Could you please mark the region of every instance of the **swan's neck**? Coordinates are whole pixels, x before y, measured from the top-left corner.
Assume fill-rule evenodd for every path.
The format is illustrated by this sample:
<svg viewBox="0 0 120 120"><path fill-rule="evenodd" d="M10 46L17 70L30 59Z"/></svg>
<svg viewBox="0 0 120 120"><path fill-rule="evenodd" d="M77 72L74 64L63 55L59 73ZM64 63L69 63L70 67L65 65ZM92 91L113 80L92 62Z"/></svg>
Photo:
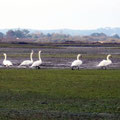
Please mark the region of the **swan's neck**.
<svg viewBox="0 0 120 120"><path fill-rule="evenodd" d="M107 60L111 60L108 58L111 56L107 56Z"/></svg>
<svg viewBox="0 0 120 120"><path fill-rule="evenodd" d="M8 59L7 58L7 55L5 53L4 57L5 56L4 60Z"/></svg>
<svg viewBox="0 0 120 120"><path fill-rule="evenodd" d="M30 60L33 61L33 57L32 59L33 53L31 53L30 56Z"/></svg>
<svg viewBox="0 0 120 120"><path fill-rule="evenodd" d="M38 55L40 62L41 60L41 58L40 53L39 51Z"/></svg>
<svg viewBox="0 0 120 120"><path fill-rule="evenodd" d="M79 60L80 56L79 54L77 57L77 60Z"/></svg>

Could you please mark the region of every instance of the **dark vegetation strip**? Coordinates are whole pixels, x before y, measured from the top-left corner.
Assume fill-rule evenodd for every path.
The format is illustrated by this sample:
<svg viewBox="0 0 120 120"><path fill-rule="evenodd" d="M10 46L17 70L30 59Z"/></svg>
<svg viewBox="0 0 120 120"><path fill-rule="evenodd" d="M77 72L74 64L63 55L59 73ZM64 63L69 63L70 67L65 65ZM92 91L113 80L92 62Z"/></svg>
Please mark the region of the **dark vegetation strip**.
<svg viewBox="0 0 120 120"><path fill-rule="evenodd" d="M95 42L97 43L83 43L79 42L73 43L65 43L67 42L59 43L34 43L30 42L32 43L28 42L11 42L13 43L9 42L11 43L7 42L0 42L0 47L4 47L15 48L35 48L39 47L44 48L55 48L70 47L115 47L120 48L120 43L103 43L102 44L100 43Z"/></svg>

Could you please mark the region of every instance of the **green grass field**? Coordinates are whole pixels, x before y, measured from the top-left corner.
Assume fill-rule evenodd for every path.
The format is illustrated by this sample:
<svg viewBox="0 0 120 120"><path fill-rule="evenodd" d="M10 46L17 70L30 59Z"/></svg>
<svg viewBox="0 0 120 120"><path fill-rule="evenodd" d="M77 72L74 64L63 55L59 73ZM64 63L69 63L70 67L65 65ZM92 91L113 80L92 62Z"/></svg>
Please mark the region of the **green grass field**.
<svg viewBox="0 0 120 120"><path fill-rule="evenodd" d="M4 110L16 110L20 111L25 110L38 110L52 112L56 111L57 112L80 113L103 113L120 114L120 70L74 70L74 71L67 69L43 69L39 70L23 69L0 69L0 109ZM4 120L6 115L1 112L1 110L0 111L0 116L3 116Z"/></svg>

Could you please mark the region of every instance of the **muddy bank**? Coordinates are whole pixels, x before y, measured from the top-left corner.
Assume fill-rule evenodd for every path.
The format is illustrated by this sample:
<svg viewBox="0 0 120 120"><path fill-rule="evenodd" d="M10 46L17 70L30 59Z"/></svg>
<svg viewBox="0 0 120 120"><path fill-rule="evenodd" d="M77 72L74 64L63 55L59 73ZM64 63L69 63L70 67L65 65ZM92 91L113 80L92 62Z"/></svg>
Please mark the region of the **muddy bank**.
<svg viewBox="0 0 120 120"><path fill-rule="evenodd" d="M6 48L0 48L0 58L1 56L0 63L0 67L4 67L2 65L3 58L4 60L3 53L7 53L8 57L7 58L12 61L13 65L14 65L13 68L19 68L16 66L19 66L21 62L25 60L30 60L29 55L32 49L33 51L34 49L33 61L38 60L38 56L37 54L40 49L42 51L41 56L43 63L41 66L41 68L70 68L71 63L76 59L77 54L82 54L82 58L81 59L83 62L82 66L81 64L81 69L98 69L96 66L101 60L106 59L106 55L108 54L112 54L113 58L112 59L113 64L109 66L109 69L119 69L120 67L120 50L119 48L111 47L75 47L71 47L53 48L17 48L10 48L4 47Z"/></svg>

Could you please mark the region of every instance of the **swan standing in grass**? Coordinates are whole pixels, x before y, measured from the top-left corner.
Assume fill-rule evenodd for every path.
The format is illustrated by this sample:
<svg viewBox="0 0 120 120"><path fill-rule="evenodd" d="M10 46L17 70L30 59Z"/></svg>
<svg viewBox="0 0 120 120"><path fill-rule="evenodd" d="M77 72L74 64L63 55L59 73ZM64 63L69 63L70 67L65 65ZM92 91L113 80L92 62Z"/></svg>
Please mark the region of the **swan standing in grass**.
<svg viewBox="0 0 120 120"><path fill-rule="evenodd" d="M34 62L33 63L31 66L32 69L34 67L40 69L40 65L42 64L41 56L40 58L41 51L38 52L38 58L40 59Z"/></svg>
<svg viewBox="0 0 120 120"><path fill-rule="evenodd" d="M4 66L8 67L13 65L11 61L7 60L7 56L5 52L4 54L3 54L5 58L4 57L3 64Z"/></svg>
<svg viewBox="0 0 120 120"><path fill-rule="evenodd" d="M110 59L111 55L109 55L111 54L107 55L107 59L106 60L102 60L97 66L103 68L101 69L106 69L106 66L110 65L111 63L112 65L112 61Z"/></svg>
<svg viewBox="0 0 120 120"><path fill-rule="evenodd" d="M30 54L30 60L26 60L22 62L19 66L28 66L32 65L33 61L32 57L33 55L33 49L32 52Z"/></svg>
<svg viewBox="0 0 120 120"><path fill-rule="evenodd" d="M75 67L79 67L77 68L80 69L80 65L82 64L82 60L78 59L81 57L81 54L78 54L77 56L77 60L73 61L71 65L72 71Z"/></svg>

